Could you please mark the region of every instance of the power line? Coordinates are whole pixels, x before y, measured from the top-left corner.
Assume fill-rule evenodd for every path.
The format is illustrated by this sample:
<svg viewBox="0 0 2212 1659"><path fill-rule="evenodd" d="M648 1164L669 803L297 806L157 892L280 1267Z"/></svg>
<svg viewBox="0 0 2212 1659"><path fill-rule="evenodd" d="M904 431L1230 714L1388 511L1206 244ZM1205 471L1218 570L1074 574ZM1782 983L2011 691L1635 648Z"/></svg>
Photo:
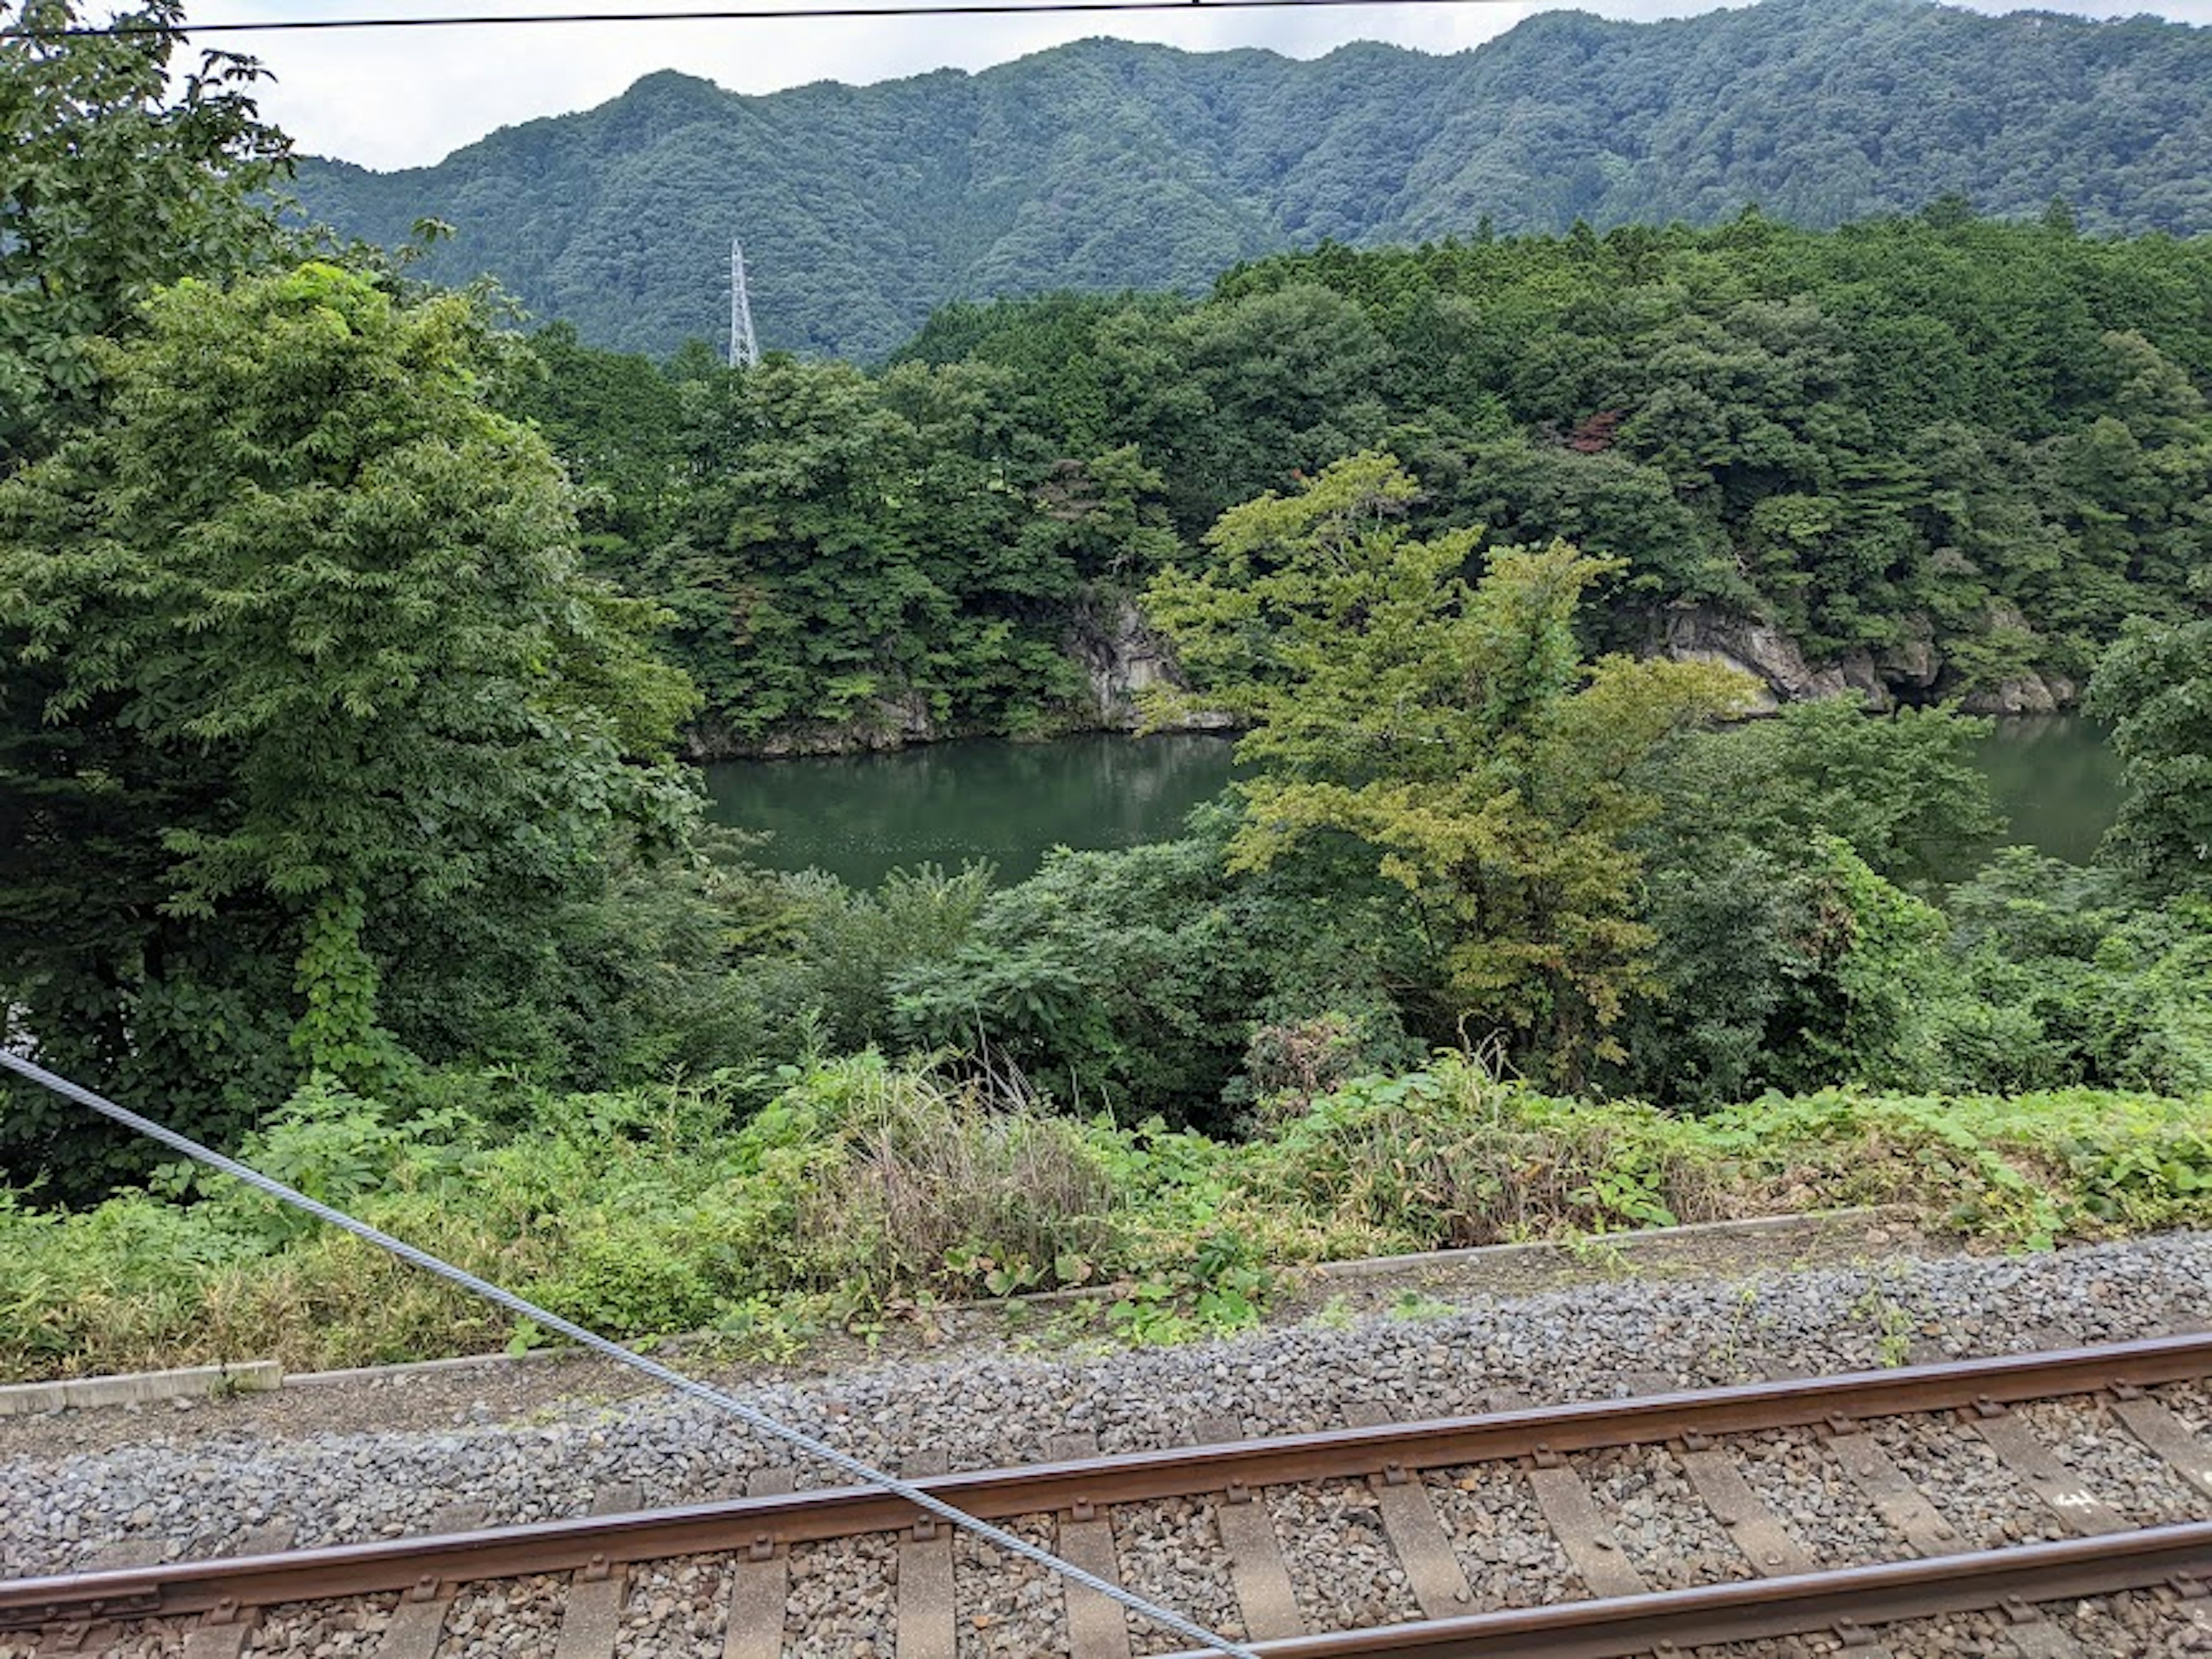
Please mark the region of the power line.
<svg viewBox="0 0 2212 1659"><path fill-rule="evenodd" d="M895 1494L923 1510L1109 1599L1207 1651L1237 1659L1261 1659L1247 1644L1234 1641L1157 1601L1124 1588L959 1508L913 1482L890 1474L721 1390L717 1389L544 1308L124 1107L1 1047L0 1066L187 1158L228 1174L247 1186L599 1354L740 1420L757 1431L778 1438L862 1483Z"/></svg>
<svg viewBox="0 0 2212 1659"><path fill-rule="evenodd" d="M673 9L641 12L578 12L419 15L382 18L355 16L211 23L118 23L46 29L0 28L0 40L58 40L72 39L322 32L331 31L622 23L1023 15L1169 11L1219 13L1246 9L1424 8L1511 3L1514 0L927 0L921 4L845 4Z"/></svg>

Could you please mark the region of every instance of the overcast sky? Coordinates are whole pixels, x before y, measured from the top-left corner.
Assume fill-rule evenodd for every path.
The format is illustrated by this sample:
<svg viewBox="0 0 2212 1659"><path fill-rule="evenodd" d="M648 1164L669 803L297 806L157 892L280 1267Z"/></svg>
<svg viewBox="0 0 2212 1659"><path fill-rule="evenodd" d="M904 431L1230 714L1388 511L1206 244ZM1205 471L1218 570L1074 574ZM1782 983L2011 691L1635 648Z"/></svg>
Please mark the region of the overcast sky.
<svg viewBox="0 0 2212 1659"><path fill-rule="evenodd" d="M767 92L825 79L866 83L947 66L977 70L1072 40L1105 33L1200 50L1253 45L1309 58L1353 40L1381 40L1438 53L1474 46L1549 6L1540 0L1466 0L1456 4L1282 11L1141 13L1115 16L595 24L208 37L260 58L278 78L262 93L263 113L292 135L301 149L385 169L432 162L501 125L599 105L653 70L678 68L741 93ZM286 17L674 9L744 0L196 0L188 11L193 22L264 21ZM2043 8L2106 17L2148 12L2212 26L2212 0L2059 0ZM1583 9L1620 18L1681 15L1714 9L1711 0L1585 0ZM2004 0L1968 0L1978 10L2015 9Z"/></svg>

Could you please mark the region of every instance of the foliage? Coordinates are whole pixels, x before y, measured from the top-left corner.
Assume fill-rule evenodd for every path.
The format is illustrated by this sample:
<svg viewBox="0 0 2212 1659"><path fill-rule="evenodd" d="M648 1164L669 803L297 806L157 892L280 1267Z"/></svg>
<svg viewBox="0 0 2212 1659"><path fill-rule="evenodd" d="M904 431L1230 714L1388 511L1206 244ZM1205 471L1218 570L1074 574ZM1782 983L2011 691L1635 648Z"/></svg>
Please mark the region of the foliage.
<svg viewBox="0 0 2212 1659"><path fill-rule="evenodd" d="M660 365L584 346L564 327L538 337L544 374L510 390L586 486L586 539L595 568L672 611L663 647L708 692L695 750L781 752L985 731L1025 735L1120 718L1116 684L1147 672L1150 641L1127 598L1234 506L1300 483L1362 448L1399 453L1421 489L1405 507L1419 541L1483 526L1498 543L1566 542L1622 567L1577 623L1589 648L1754 661L1778 693L2006 709L2067 700L2128 616L2179 623L2199 613L2212 475L2212 337L2203 323L2212 272L2203 239L2109 240L1946 214L1882 219L1817 234L1748 214L1723 227L1497 238L1357 253L1339 246L1231 268L1201 304L1169 295L1078 296L948 308L881 374L780 358L742 374L696 350ZM1869 843L1877 869L1917 882Z"/></svg>
<svg viewBox="0 0 2212 1659"><path fill-rule="evenodd" d="M854 1052L901 1034L902 1024L897 992L913 975L935 970L957 957L975 934L993 896L988 867L973 865L950 877L932 865L894 872L873 890L856 893L817 873L794 878L789 885L796 908L789 956L761 966L769 1005L791 1016L804 1015L813 1022L820 1043L833 1052Z"/></svg>
<svg viewBox="0 0 2212 1659"><path fill-rule="evenodd" d="M1153 497L1161 483L1128 452L1018 456L1005 376L981 366L904 366L873 380L848 367L773 358L754 371L710 372L679 386L649 377L631 398L599 398L602 382L624 386L619 360L580 351L556 337L550 345L552 406L586 475L617 488L598 552L604 568L669 606L668 647L704 690L706 744L810 748L980 730L1033 733L1066 716L1081 693L1063 641L1103 588L1139 580L1162 548ZM672 424L631 434L624 410L673 399ZM681 453L680 488L666 483L668 444Z"/></svg>
<svg viewBox="0 0 2212 1659"><path fill-rule="evenodd" d="M2212 434L2201 391L2212 377L2212 337L2202 323L2212 273L2203 240L2102 240L1967 219L1887 218L1815 234L1750 215L1725 227L1503 238L1359 253L1335 246L1237 268L1196 307L1038 301L975 313L916 342L936 362L956 351L1015 374L1024 426L1042 419L1042 441L1133 442L1164 477L1176 527L1194 538L1226 509L1362 446L1396 452L1425 487L1413 524L1421 538L1480 523L1502 542L1571 541L1591 555L1628 562L1586 634L1607 648L1748 652L1793 696L1815 686L1916 703L1965 696L1996 708L2070 692L2129 614L2180 621L2198 604Z"/></svg>
<svg viewBox="0 0 2212 1659"><path fill-rule="evenodd" d="M1623 1059L1605 1073L1610 1086L1668 1104L1711 1107L1777 1087L1794 1093L1840 1080L1891 1086L2009 1086L1983 1069L2002 1048L1960 1027L1983 1018L1950 959L1945 920L1925 902L1938 877L1972 866L2000 826L1971 748L1987 726L1945 709L1909 710L1876 720L1841 702L1790 706L1770 719L1687 735L1657 752L1643 774L1660 805L1632 838L1644 861L1644 915L1656 934L1652 987L1632 1003L1624 1023Z"/></svg>
<svg viewBox="0 0 2212 1659"><path fill-rule="evenodd" d="M1922 890L1977 863L2005 827L1991 802L1988 781L1973 748L1990 730L1990 721L1961 716L1952 708L1906 708L1879 719L1841 699L1784 707L1773 716L1722 731L1692 732L1656 756L1648 778L1663 804L1649 842L1660 857L1694 856L1733 843L1775 852L1800 847L1815 832L1835 836L1884 878Z"/></svg>
<svg viewBox="0 0 2212 1659"><path fill-rule="evenodd" d="M305 164L298 187L310 215L374 241L395 242L426 215L460 228L428 270L447 282L492 270L541 315L568 320L596 343L663 354L721 327L730 229L743 232L757 319L770 347L871 358L896 348L935 306L959 296L1061 289L1198 289L1231 262L1281 249L1624 225L1724 222L1751 204L1812 227L1921 208L1950 194L2010 219L2037 220L2063 191L2052 236L2157 230L2185 236L2212 226L2212 199L2196 159L2212 149L2202 95L2212 50L2199 30L2166 21L1997 17L1906 0L1775 0L1655 26L1541 14L1471 53L1437 57L1363 42L1311 62L1251 52L1192 53L1121 41L1088 40L975 74L742 98L680 73L652 74L599 109L504 129L432 167L381 175L333 161ZM1892 337L1902 361L1920 343L1905 317Z"/></svg>
<svg viewBox="0 0 2212 1659"><path fill-rule="evenodd" d="M228 1130L218 1107L233 1072L262 1097L286 1062L363 1083L386 1075L409 1045L433 1058L492 1052L478 1033L439 1023L440 1004L543 1006L559 917L602 882L623 844L678 834L692 812L689 789L661 761L690 690L645 649L648 611L580 575L567 489L541 440L485 407L481 391L502 361L477 306L461 295L400 303L365 277L311 264L222 289L186 280L148 303L142 340L98 349L112 414L0 486L0 620L15 637L3 812L10 823L3 994L50 1057L173 1103L182 1122ZM9 1138L36 1149L52 1125L34 1120ZM79 895L112 895L82 915Z"/></svg>
<svg viewBox="0 0 2212 1659"><path fill-rule="evenodd" d="M1267 495L1225 514L1207 538L1213 562L1194 575L1170 570L1152 586L1146 601L1194 679L1188 696L1251 722L1238 757L1259 767L1233 846L1232 868L1264 869L1315 839L1346 835L1370 850L1379 875L1402 886L1442 969L1455 1016L1480 1032L1514 1033L1517 1052L1549 1076L1577 1077L1589 1054L1618 1057L1608 1030L1646 975L1651 935L1632 915L1638 861L1623 838L1656 804L1625 780L1662 740L1690 724L1748 702L1743 677L1705 665L1611 657L1585 670L1571 630L1583 590L1613 568L1567 546L1492 549L1474 586L1459 573L1477 556L1475 532L1414 542L1401 525L1418 486L1389 457L1363 455L1334 465L1295 496Z"/></svg>
<svg viewBox="0 0 2212 1659"><path fill-rule="evenodd" d="M270 1119L252 1153L387 1230L622 1338L719 1328L735 1343L786 1358L807 1331L836 1324L872 1334L947 1297L1095 1287L1091 1328L1131 1340L1172 1340L1249 1322L1267 1307L1273 1271L1302 1261L1869 1202L1911 1204L1931 1226L2012 1245L2212 1222L2212 1101L2069 1090L2010 1098L1835 1091L1763 1099L1702 1118L1535 1094L1455 1059L1280 1105L1273 1138L1238 1146L1152 1124L1128 1129L1068 1119L1026 1097L866 1056L787 1070L766 1109L732 1131L733 1095L718 1085L492 1100L503 1086L454 1074L411 1098L350 1096L319 1085ZM190 1207L133 1191L74 1213L37 1210L0 1191L0 1376L12 1379L271 1356L296 1369L497 1349L511 1334L498 1316L344 1237L298 1228L211 1176Z"/></svg>
<svg viewBox="0 0 2212 1659"><path fill-rule="evenodd" d="M97 408L100 374L92 341L131 329L138 307L161 285L185 276L216 276L268 263L280 246L275 222L249 199L289 171L289 142L258 120L251 90L263 72L251 58L207 52L195 69L173 72L172 59L183 42L181 0L149 0L116 16L136 33L66 34L82 21L75 0L23 0L0 8L0 137L9 158L6 185L0 192L0 477L50 446L59 433Z"/></svg>
<svg viewBox="0 0 2212 1659"><path fill-rule="evenodd" d="M968 1049L994 1066L1011 1066L1077 1112L1105 1107L1128 1121L1154 1115L1212 1125L1253 1088L1241 1075L1255 1030L1325 1016L1338 1022L1346 1065L1401 1061L1410 1051L1386 986L1406 973L1411 953L1392 943L1403 915L1389 891L1353 866L1294 877L1237 878L1228 866L1229 824L1212 813L1186 839L1111 853L1054 851L1036 878L992 895L957 951L904 973L893 985L898 1033L925 1047Z"/></svg>
<svg viewBox="0 0 2212 1659"><path fill-rule="evenodd" d="M2106 849L2146 893L2156 896L2187 894L2212 900L2212 618L2201 617L2184 624L2162 627L2148 621L2136 621L2106 655L2093 682L2091 707L2115 724L2113 740L2125 763L2128 793Z"/></svg>
<svg viewBox="0 0 2212 1659"><path fill-rule="evenodd" d="M1972 1025L1954 1020L1945 1045L1956 1065L1990 1086L2019 1089L2076 1085L2194 1093L2212 1086L2212 913L2200 899L2144 908L2132 902L2125 883L2109 869L2083 870L2015 848L1949 896L1964 974L1980 1009Z"/></svg>

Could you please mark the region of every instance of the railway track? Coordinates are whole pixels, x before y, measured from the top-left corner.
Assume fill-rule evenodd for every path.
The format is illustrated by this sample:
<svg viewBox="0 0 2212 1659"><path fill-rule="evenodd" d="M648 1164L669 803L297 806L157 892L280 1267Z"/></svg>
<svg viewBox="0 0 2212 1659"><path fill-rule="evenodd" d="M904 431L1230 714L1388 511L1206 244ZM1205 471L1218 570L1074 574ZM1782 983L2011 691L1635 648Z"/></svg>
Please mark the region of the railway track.
<svg viewBox="0 0 2212 1659"><path fill-rule="evenodd" d="M1225 1425L1200 1425L1204 1445L1106 1458L1071 1440L1060 1462L927 1478L935 1493L1281 1659L1512 1655L1563 1659L1737 1651L1914 1655L1921 1623L1964 1617L1988 1635L1954 1650L2021 1659L2105 1659L2122 1637L2076 1633L2069 1608L2084 1597L2125 1596L2169 1644L2140 1652L2212 1652L2212 1333L2021 1356L1543 1407L1508 1401L1484 1416L1403 1424L1352 1409L1341 1431L1247 1442ZM592 1516L529 1527L486 1527L461 1503L431 1535L293 1552L273 1530L246 1556L149 1564L118 1558L89 1571L0 1583L0 1659L67 1652L216 1659L285 1653L424 1659L482 1654L593 1659L642 1654L730 1659L951 1659L1025 1654L1124 1659L1179 1649L1091 1591L1068 1588L921 1518L903 1500L861 1488L793 1490L773 1470L742 1498L640 1513L634 1490L609 1489Z"/></svg>

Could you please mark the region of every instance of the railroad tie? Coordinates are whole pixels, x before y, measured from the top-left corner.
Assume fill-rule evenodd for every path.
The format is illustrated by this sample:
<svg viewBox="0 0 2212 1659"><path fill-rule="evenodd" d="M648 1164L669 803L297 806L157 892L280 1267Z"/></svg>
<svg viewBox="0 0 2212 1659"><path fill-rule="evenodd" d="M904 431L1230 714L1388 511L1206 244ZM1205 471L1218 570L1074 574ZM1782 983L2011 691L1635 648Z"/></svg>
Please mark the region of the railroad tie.
<svg viewBox="0 0 2212 1659"><path fill-rule="evenodd" d="M2108 1534L2128 1530L2125 1520L2094 1496L2078 1475L2063 1465L2021 1418L2001 1407L1984 1406L1972 1425L2007 1468L2027 1484L2049 1509L2076 1533L2084 1535Z"/></svg>
<svg viewBox="0 0 2212 1659"><path fill-rule="evenodd" d="M1728 1530L1729 1537L1757 1575L1779 1577L1816 1571L1817 1564L1808 1548L1749 1486L1731 1453L1698 1435L1687 1438L1675 1455L1706 1506ZM1633 1394L1641 1396L1674 1394L1681 1388L1673 1376L1653 1370L1634 1370L1626 1375Z"/></svg>
<svg viewBox="0 0 2212 1659"><path fill-rule="evenodd" d="M902 1534L898 1550L896 1659L956 1659L956 1612L954 1598L953 1540L951 1528L925 1514ZM942 1452L933 1449L916 1453L899 1473L912 1479L945 1473L948 1461Z"/></svg>
<svg viewBox="0 0 2212 1659"><path fill-rule="evenodd" d="M1962 1548L1958 1533L1870 1435L1854 1428L1833 1434L1827 1443L1840 1465L1859 1486L1887 1526L1921 1556L1937 1556L1957 1553Z"/></svg>
<svg viewBox="0 0 2212 1659"><path fill-rule="evenodd" d="M2004 1602L2002 1610L2008 1621L2004 1634L2019 1659L2091 1659L2086 1650L2067 1629L2045 1617L2032 1604L2014 1597Z"/></svg>
<svg viewBox="0 0 2212 1659"><path fill-rule="evenodd" d="M1646 1594L1650 1585L1627 1559L1581 1474L1564 1460L1540 1443L1531 1467L1524 1471L1540 1509L1574 1571L1593 1597L1610 1598ZM1528 1410L1530 1401L1514 1389L1493 1390L1492 1407L1500 1412Z"/></svg>
<svg viewBox="0 0 2212 1659"><path fill-rule="evenodd" d="M1231 1578L1249 1639L1261 1641L1293 1638L1306 1634L1281 1547L1267 1509L1258 1491L1234 1483L1217 1495L1215 1511L1220 1539L1228 1557ZM1192 1425L1198 1441L1203 1444L1228 1443L1246 1439L1240 1425L1224 1417L1207 1417Z"/></svg>
<svg viewBox="0 0 2212 1659"><path fill-rule="evenodd" d="M1425 1618L1437 1620L1465 1614L1473 1601L1472 1589L1437 1516L1428 1488L1419 1474L1395 1467L1370 1477L1387 1534ZM1347 1427L1378 1427L1396 1420L1388 1408L1372 1401L1347 1403L1344 1413Z"/></svg>
<svg viewBox="0 0 2212 1659"><path fill-rule="evenodd" d="M258 1608L234 1608L226 1614L210 1613L187 1636L181 1659L240 1659L247 1643L261 1621ZM245 1557L280 1553L290 1547L296 1529L291 1522L280 1521L257 1528L246 1534L235 1553Z"/></svg>
<svg viewBox="0 0 2212 1659"><path fill-rule="evenodd" d="M2183 1621L2193 1631L2212 1637L2212 1594L2208 1594L2204 1580L2193 1581L2193 1589L2175 1588L2184 1595L2181 1603Z"/></svg>
<svg viewBox="0 0 2212 1659"><path fill-rule="evenodd" d="M402 1595L376 1650L378 1659L433 1659L457 1588L452 1582L428 1576ZM488 1512L480 1501L449 1504L434 1514L429 1530L434 1536L474 1531L483 1524Z"/></svg>
<svg viewBox="0 0 2212 1659"><path fill-rule="evenodd" d="M629 1583L629 1568L600 1557L572 1576L556 1651L556 1659L611 1659L618 1640ZM611 1483L598 1489L591 1513L598 1516L635 1512L641 1504L641 1489L636 1482Z"/></svg>
<svg viewBox="0 0 2212 1659"><path fill-rule="evenodd" d="M1120 1606L1082 1585L1069 1584L1065 1592L1071 1659L1130 1659L1131 1650L1127 1614ZM1086 1505L1076 1510L1062 1512L1057 1518L1058 1554L1094 1576L1118 1584L1121 1582L1110 1519L1106 1511ZM1053 1461L1079 1461L1099 1455L1096 1437L1088 1434L1069 1434L1054 1437L1048 1453Z"/></svg>
<svg viewBox="0 0 2212 1659"><path fill-rule="evenodd" d="M2212 1449L2194 1436L2185 1423L2163 1405L2132 1389L2123 1389L2108 1407L2136 1438L2162 1459L2176 1474L2205 1496L2212 1498Z"/></svg>
<svg viewBox="0 0 2212 1659"><path fill-rule="evenodd" d="M106 1653L121 1638L118 1626L112 1620L72 1622L52 1628L42 1636L34 1651L42 1659L49 1654ZM148 1538L114 1542L96 1552L85 1565L85 1571L98 1571L152 1566L165 1559L161 1543Z"/></svg>
<svg viewBox="0 0 2212 1659"><path fill-rule="evenodd" d="M1731 1454L1724 1448L1704 1443L1700 1436L1697 1443L1686 1445L1678 1455L1694 1487L1753 1571L1763 1577L1780 1577L1815 1571L1818 1565L1810 1553L1748 1484Z"/></svg>
<svg viewBox="0 0 2212 1659"><path fill-rule="evenodd" d="M787 1550L769 1534L762 1534L745 1553L734 1558L723 1659L779 1659L783 1649L789 1592ZM748 1495L755 1497L781 1496L793 1490L793 1473L789 1466L770 1466L753 1471L745 1486Z"/></svg>

